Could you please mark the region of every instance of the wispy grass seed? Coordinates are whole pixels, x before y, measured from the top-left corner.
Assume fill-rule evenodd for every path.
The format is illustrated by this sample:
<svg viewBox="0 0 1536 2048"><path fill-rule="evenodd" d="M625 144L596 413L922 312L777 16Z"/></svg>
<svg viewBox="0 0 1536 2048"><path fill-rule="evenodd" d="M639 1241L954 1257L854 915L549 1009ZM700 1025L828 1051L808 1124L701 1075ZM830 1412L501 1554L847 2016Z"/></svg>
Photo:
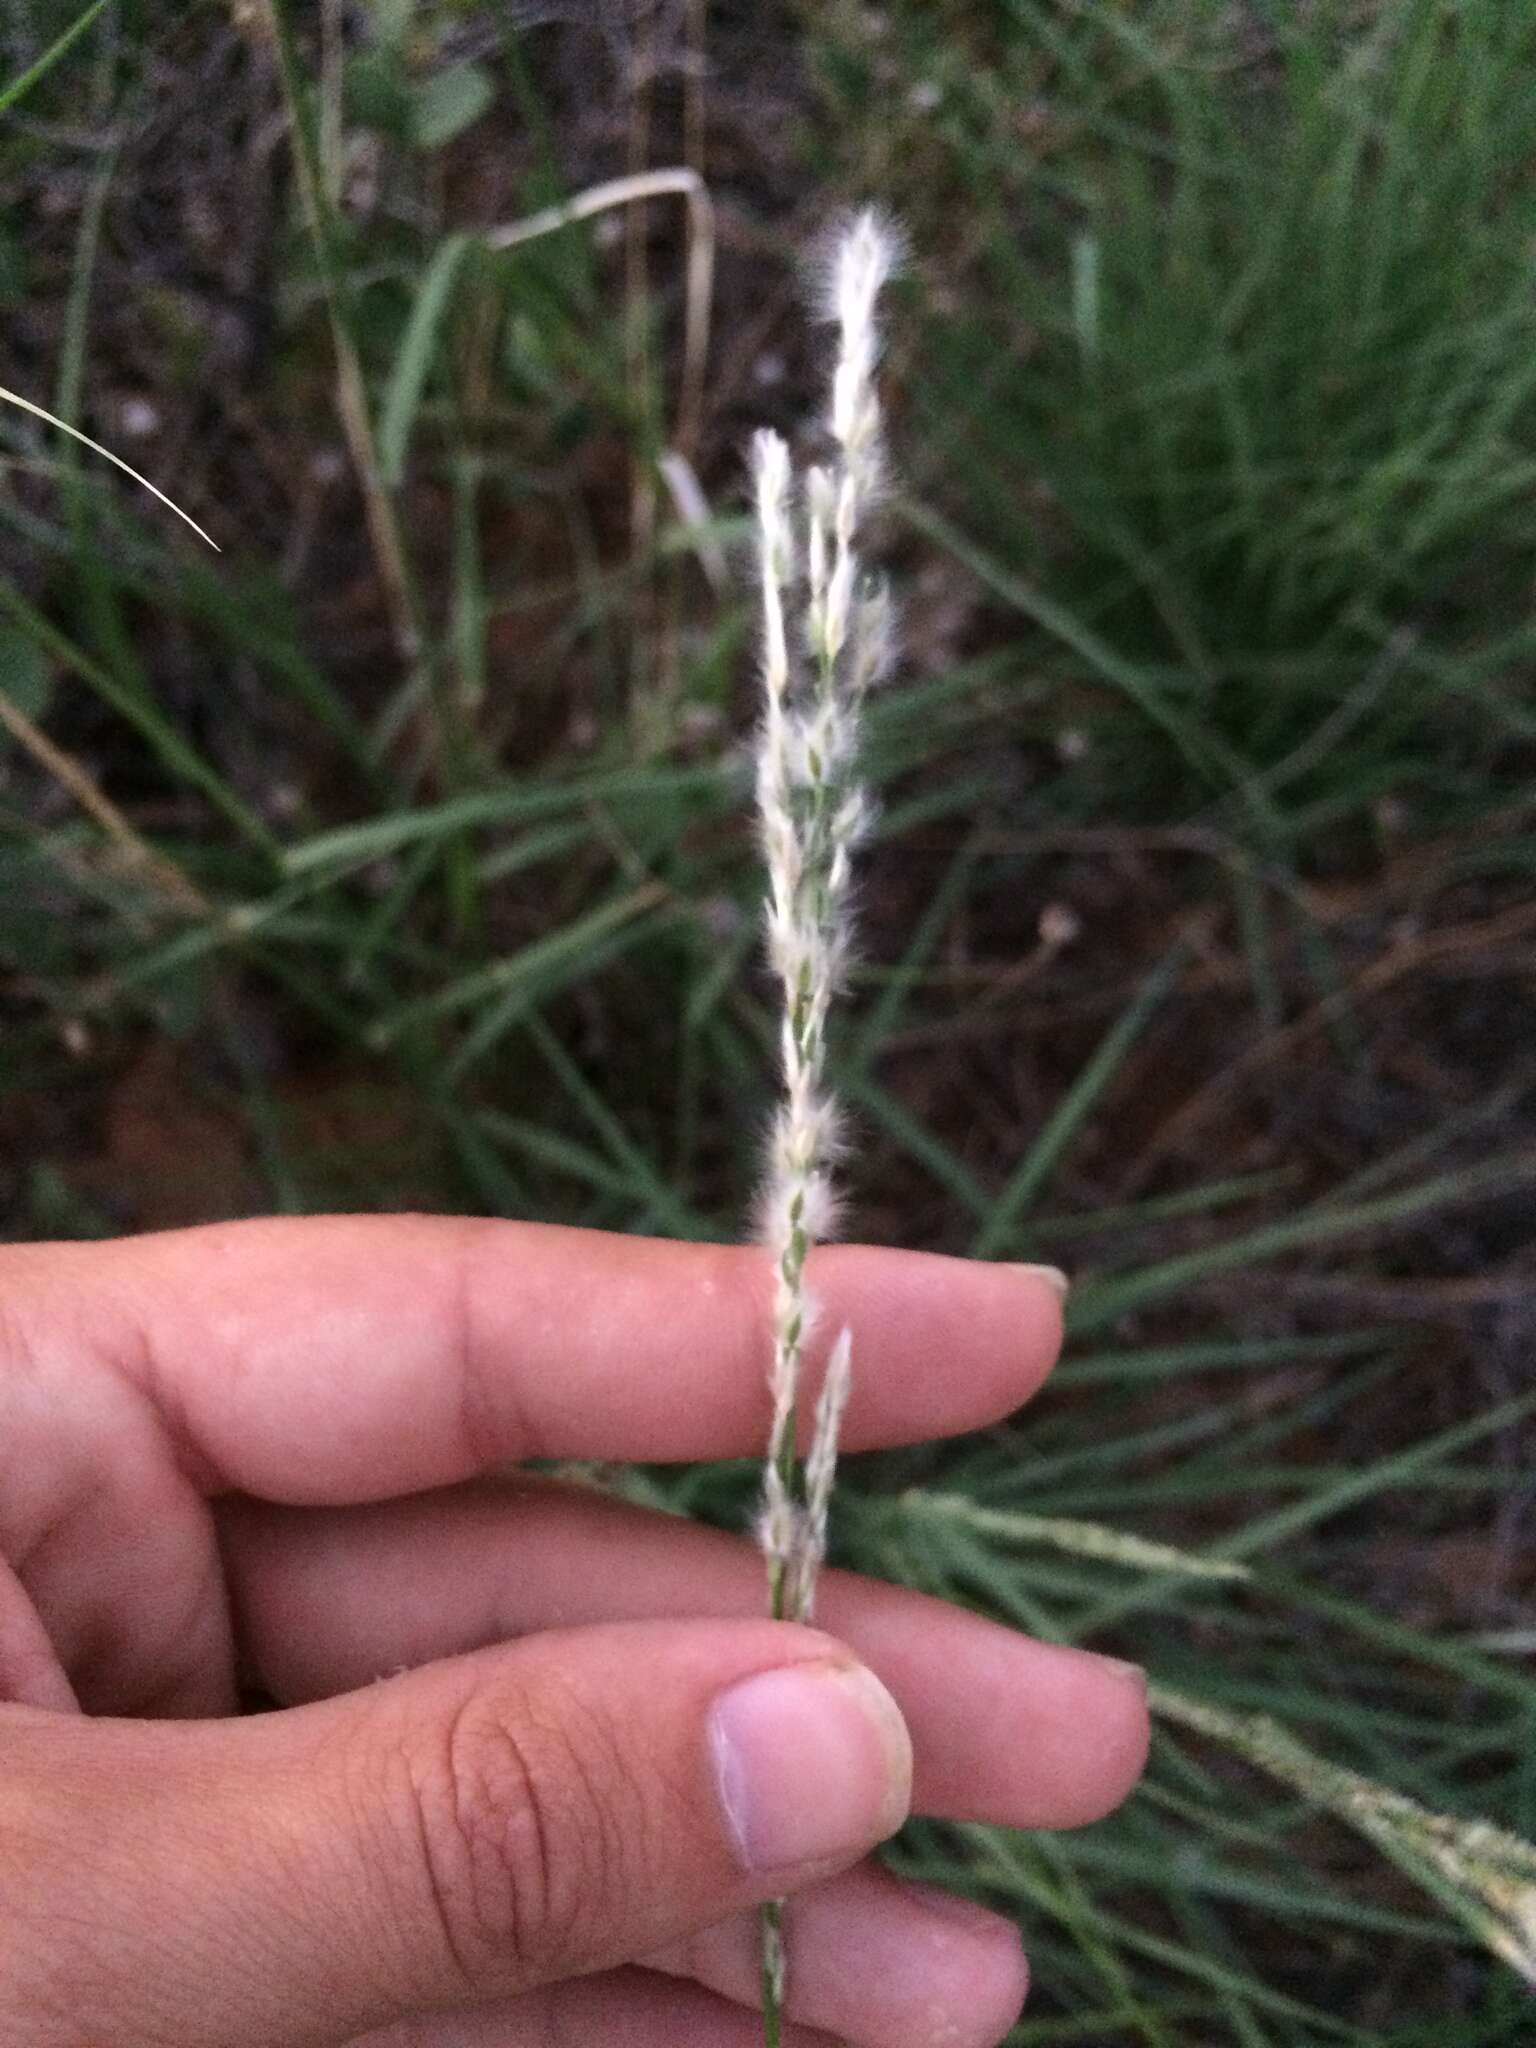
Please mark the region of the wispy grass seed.
<svg viewBox="0 0 1536 2048"><path fill-rule="evenodd" d="M775 1273L771 1425L758 1534L767 1562L773 1617L810 1620L826 1536L839 1430L851 1383L852 1337L844 1328L832 1344L803 1471L797 1467L795 1421L804 1349L817 1312L804 1284L808 1251L835 1227L839 1116L825 1077L827 1016L846 969L851 937L852 856L869 823L869 807L857 775L860 715L865 695L891 668L894 634L889 592L863 575L858 552L861 527L881 478L881 411L874 375L878 356L877 301L896 258L896 238L877 214L865 211L839 236L830 269L828 296L839 334L828 421L836 459L809 470L797 493L788 445L769 430L755 436L753 457L761 587L763 706L757 753L757 802L767 881L766 926L769 958L781 990L780 1055L783 1093L770 1136L759 1224ZM775 1902L764 1913L764 2038L771 2048L778 2042L786 1981L781 1912Z"/></svg>

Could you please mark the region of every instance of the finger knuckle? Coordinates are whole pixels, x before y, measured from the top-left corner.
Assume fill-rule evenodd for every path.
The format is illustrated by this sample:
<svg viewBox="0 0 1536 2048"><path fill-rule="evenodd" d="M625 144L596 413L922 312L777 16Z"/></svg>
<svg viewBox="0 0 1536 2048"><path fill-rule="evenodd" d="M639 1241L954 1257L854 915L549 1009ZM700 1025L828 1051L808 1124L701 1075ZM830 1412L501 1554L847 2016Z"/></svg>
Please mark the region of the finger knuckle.
<svg viewBox="0 0 1536 2048"><path fill-rule="evenodd" d="M556 1976L586 1960L601 1914L614 1852L613 1815L601 1788L602 1744L591 1720L568 1707L470 1697L454 1709L414 1774L414 1799L427 1899L460 1975L475 1988L513 1976L518 1987Z"/></svg>

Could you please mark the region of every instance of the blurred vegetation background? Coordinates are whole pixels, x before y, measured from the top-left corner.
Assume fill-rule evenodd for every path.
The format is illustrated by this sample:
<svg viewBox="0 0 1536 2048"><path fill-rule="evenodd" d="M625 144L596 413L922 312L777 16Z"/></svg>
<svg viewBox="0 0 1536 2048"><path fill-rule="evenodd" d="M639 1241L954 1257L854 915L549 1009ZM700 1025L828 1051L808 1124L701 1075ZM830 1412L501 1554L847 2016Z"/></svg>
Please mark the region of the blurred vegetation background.
<svg viewBox="0 0 1536 2048"><path fill-rule="evenodd" d="M963 1443L849 1462L836 1556L1150 1665L1164 1707L1149 1784L1119 1817L1071 1837L913 1824L894 1861L1020 1912L1037 1984L1014 2043L1460 2046L1531 2041L1536 1864L1454 1868L1413 1825L1365 1839L1345 1788L1288 1781L1260 1715L1321 1756L1439 1811L1536 1835L1531 1425L1536 1219L1536 625L1536 10L1522 0L804 0L198 0L14 1L0 13L0 379L141 467L217 539L217 556L105 463L14 408L0 410L0 1225L9 1236L86 1236L259 1212L421 1205L716 1239L740 1234L773 1077L746 763L755 695L742 450L760 422L812 443L825 349L808 313L807 256L842 205L878 198L911 235L886 377L900 481L881 540L904 606L905 666L871 720L883 822L863 874L865 956L836 1060L857 1124L852 1227L859 1237L1066 1265L1075 1277L1068 1364L1027 1416ZM753 1472L594 1474L627 1492L740 1526Z"/></svg>

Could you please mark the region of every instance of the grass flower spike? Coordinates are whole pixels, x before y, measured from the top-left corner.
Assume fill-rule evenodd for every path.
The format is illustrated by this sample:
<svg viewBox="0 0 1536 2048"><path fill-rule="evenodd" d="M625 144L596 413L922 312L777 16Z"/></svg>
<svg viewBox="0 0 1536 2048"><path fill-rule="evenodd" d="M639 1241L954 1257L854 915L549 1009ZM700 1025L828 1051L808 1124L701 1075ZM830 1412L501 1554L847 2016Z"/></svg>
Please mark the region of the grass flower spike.
<svg viewBox="0 0 1536 2048"><path fill-rule="evenodd" d="M764 704L757 757L757 796L767 884L767 950L782 992L781 1038L782 1098L772 1129L760 1225L775 1271L772 1417L758 1534L768 1564L771 1613L777 1618L811 1619L835 1469L837 1436L853 1370L851 1334L842 1330L832 1345L803 1472L797 1465L795 1419L804 1348L816 1314L804 1284L807 1253L835 1224L838 1115L825 1079L827 1017L849 956L851 859L869 818L857 775L860 712L865 694L890 668L893 640L890 597L861 575L858 547L862 522L881 479L880 408L875 382L877 300L895 259L895 238L876 214L860 214L836 244L828 295L839 338L829 421L834 461L811 469L797 494L788 447L771 431L756 436L753 453L761 583ZM764 2038L771 2048L779 2041L786 1974L780 1909L775 1903L764 1912Z"/></svg>
<svg viewBox="0 0 1536 2048"><path fill-rule="evenodd" d="M1456 1916L1478 1940L1536 1989L1536 1844L1492 1823L1438 1812L1360 1773L1339 1766L1310 1751L1269 1716L1234 1713L1210 1702L1194 1700L1165 1686L1153 1686L1151 1697L1156 1712L1212 1737L1354 1827Z"/></svg>

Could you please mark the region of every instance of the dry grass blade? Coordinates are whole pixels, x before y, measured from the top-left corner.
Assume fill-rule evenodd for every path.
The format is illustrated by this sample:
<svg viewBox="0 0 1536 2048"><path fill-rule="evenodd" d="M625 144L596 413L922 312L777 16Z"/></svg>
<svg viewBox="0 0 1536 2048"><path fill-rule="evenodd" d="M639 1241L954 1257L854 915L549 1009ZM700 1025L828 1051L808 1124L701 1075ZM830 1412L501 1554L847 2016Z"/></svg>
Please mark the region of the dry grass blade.
<svg viewBox="0 0 1536 2048"><path fill-rule="evenodd" d="M0 386L0 400L16 407L63 433L116 466L179 518L216 552L221 552L210 534L154 484L115 453L80 430L30 400L8 388Z"/></svg>

